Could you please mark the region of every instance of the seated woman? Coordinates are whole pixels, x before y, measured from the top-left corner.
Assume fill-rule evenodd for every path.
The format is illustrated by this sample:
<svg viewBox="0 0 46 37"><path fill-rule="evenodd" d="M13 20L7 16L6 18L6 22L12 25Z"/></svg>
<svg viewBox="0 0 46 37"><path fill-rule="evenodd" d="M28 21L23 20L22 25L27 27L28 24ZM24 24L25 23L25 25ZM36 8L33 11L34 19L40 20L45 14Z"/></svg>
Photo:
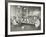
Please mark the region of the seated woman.
<svg viewBox="0 0 46 37"><path fill-rule="evenodd" d="M36 17L34 24L35 22L35 27L38 28L39 27L41 22L38 16L37 19Z"/></svg>
<svg viewBox="0 0 46 37"><path fill-rule="evenodd" d="M11 19L11 23L14 25L18 25L18 21L17 21L15 16L14 15Z"/></svg>

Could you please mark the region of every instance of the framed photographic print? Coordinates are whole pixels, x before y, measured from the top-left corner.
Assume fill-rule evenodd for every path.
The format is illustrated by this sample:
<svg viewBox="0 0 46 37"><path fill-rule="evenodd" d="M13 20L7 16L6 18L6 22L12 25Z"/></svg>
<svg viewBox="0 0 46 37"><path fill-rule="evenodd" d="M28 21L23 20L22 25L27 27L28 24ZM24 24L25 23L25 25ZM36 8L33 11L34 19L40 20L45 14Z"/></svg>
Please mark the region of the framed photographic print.
<svg viewBox="0 0 46 37"><path fill-rule="evenodd" d="M26 2L22 1L8 1L6 4L6 9L5 7L6 13L6 35L16 36L21 35L38 35L46 33L45 32L45 3L43 2L28 2L24 1Z"/></svg>

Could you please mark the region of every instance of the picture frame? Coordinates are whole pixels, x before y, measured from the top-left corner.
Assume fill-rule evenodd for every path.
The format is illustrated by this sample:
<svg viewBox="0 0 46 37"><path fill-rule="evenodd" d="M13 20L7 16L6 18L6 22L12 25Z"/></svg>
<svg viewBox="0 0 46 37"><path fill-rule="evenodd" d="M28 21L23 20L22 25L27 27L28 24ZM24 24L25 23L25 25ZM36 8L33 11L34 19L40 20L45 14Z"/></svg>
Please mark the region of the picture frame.
<svg viewBox="0 0 46 37"><path fill-rule="evenodd" d="M25 35L41 35L41 34L45 34L45 3L44 2L27 2L27 1L7 1L7 0L5 1L5 36L25 36ZM14 24L14 22L12 22L12 24L14 24L14 26L13 25L10 25L11 23L10 22L11 22L11 19L10 19L12 15L12 17L14 18L13 16L18 17L18 16L21 16L22 18L21 20L23 20L23 19L25 20L24 18L27 17L27 15L29 16L31 16L32 19L31 20L33 19L33 22L34 22L34 17L36 17L37 20L37 17L40 18L40 25L39 25L40 27L37 29L38 25L35 25L35 27L34 26L32 27L32 26L30 26L31 23L27 22L29 20L28 18L25 24L25 22L23 23L23 21L22 22L20 21L19 24L21 24L21 25L19 25L17 24L17 27L16 24ZM22 14L20 15L19 13L16 13L16 12L20 12ZM30 11L32 11L30 14ZM36 13L34 13L35 11ZM22 17L21 15L23 15ZM41 16L41 17L38 17ZM39 15L38 14L39 13ZM21 27L21 26L23 26ZM17 30L17 29L19 29ZM14 12L15 12L15 13ZM32 12L33 12L33 13ZM38 13L37 12L38 12ZM39 12L40 12L40 13ZM28 13L28 14L27 13ZM25 14L25 15L24 15ZM26 15L27 14L27 15ZM37 15L38 15L38 16ZM28 17L29 18L29 17ZM18 20L18 19L17 19ZM21 23L20 23L21 22ZM33 24L33 23L32 23ZM15 27L14 26L15 26ZM13 28L12 27L13 27ZM32 27L32 28L31 28ZM33 27L34 27L34 28ZM36 28L35 28L36 27ZM21 29L22 28L22 29ZM41 30L41 31L40 31Z"/></svg>

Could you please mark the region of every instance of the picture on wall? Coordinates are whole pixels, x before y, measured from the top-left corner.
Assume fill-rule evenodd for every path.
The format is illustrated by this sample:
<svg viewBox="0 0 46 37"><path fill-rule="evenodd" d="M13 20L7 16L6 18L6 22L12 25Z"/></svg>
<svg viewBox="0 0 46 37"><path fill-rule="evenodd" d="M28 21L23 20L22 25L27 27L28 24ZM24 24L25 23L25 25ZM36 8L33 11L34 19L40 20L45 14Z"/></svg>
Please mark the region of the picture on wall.
<svg viewBox="0 0 46 37"><path fill-rule="evenodd" d="M45 13L44 15L45 11L44 13L44 3L37 3L33 2L35 3L29 2L31 3L27 2L8 2L8 26L7 24L8 28L7 26L8 30L8 35L19 35L23 34L21 35L25 34L23 35L28 34L33 34L31 35L36 34L41 34L39 33L43 34L42 33L44 34L44 22L42 22L46 20L44 20L45 16L44 18Z"/></svg>

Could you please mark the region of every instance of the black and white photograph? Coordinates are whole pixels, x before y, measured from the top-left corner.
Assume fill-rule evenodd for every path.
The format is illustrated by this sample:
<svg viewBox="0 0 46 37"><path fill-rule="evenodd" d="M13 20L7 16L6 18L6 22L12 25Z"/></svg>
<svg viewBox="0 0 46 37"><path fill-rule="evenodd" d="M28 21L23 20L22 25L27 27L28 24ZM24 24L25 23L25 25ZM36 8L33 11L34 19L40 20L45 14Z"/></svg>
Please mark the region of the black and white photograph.
<svg viewBox="0 0 46 37"><path fill-rule="evenodd" d="M10 8L10 22L11 26L10 24L11 28L11 31L23 31L36 30L40 30L41 29L40 25L41 26L40 22L41 24L41 16L40 18L41 14L40 11L41 13L41 8L39 7L35 7L29 6L31 7L27 6L19 6L11 5Z"/></svg>
<svg viewBox="0 0 46 37"><path fill-rule="evenodd" d="M39 33L43 33L43 4L35 4L29 3L31 4L27 3L19 3L13 2L15 3L11 2L8 2L8 35L12 35L21 34L28 34Z"/></svg>

